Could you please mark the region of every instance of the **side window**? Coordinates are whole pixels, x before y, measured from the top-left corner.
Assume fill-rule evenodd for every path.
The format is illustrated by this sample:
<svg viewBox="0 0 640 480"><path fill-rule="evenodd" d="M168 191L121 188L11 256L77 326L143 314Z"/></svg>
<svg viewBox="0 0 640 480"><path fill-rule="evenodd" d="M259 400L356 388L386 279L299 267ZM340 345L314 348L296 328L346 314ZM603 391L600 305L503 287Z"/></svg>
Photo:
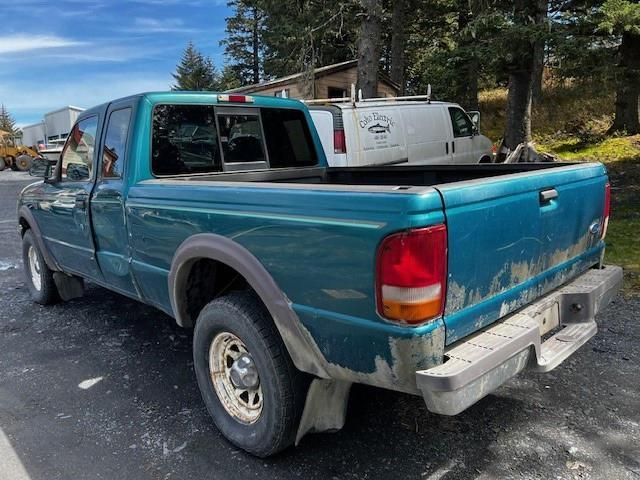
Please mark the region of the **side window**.
<svg viewBox="0 0 640 480"><path fill-rule="evenodd" d="M215 121L214 108L210 105L157 105L154 109L152 131L152 172L156 175L170 175L218 172L222 171L222 166Z"/></svg>
<svg viewBox="0 0 640 480"><path fill-rule="evenodd" d="M465 137L473 135L473 124L464 111L459 108L453 107L449 107L449 112L451 119L453 129L454 137Z"/></svg>
<svg viewBox="0 0 640 480"><path fill-rule="evenodd" d="M114 111L110 114L107 127L102 158L102 178L121 178L122 176L126 151L126 145L131 114L131 108L125 108L123 109Z"/></svg>
<svg viewBox="0 0 640 480"><path fill-rule="evenodd" d="M218 115L218 121L220 137L225 165L237 163L262 162L266 162L266 158L264 146L264 141L259 117L257 113L248 113L244 114L236 113L223 113Z"/></svg>
<svg viewBox="0 0 640 480"><path fill-rule="evenodd" d="M271 168L280 168L310 166L316 165L318 161L315 148L305 115L301 110L268 108L262 108L262 116Z"/></svg>
<svg viewBox="0 0 640 480"><path fill-rule="evenodd" d="M98 116L91 116L76 123L69 135L61 156L61 177L62 181L89 181L92 177L95 145L98 120Z"/></svg>

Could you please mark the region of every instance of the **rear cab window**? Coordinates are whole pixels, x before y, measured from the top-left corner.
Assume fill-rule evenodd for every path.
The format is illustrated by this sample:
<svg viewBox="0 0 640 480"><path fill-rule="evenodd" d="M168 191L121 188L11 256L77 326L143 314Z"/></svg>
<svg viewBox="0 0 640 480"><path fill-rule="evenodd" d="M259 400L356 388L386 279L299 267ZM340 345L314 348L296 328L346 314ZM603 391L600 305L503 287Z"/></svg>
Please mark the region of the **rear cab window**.
<svg viewBox="0 0 640 480"><path fill-rule="evenodd" d="M151 164L153 174L157 176L198 174L274 168L285 168L315 166L318 161L314 143L303 110L279 108L176 104L160 104L155 106L152 119Z"/></svg>

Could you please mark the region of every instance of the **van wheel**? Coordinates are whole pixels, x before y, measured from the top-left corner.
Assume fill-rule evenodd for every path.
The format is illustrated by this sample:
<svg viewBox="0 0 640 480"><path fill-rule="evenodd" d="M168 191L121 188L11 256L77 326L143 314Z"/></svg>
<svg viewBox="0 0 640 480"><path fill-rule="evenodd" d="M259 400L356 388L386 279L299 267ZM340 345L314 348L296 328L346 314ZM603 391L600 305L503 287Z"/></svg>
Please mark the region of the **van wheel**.
<svg viewBox="0 0 640 480"><path fill-rule="evenodd" d="M272 455L293 444L300 419L309 382L306 376L295 368L268 312L254 292L234 292L214 300L204 307L197 319L193 341L194 368L203 400L218 429L231 443L256 456L265 457Z"/></svg>
<svg viewBox="0 0 640 480"><path fill-rule="evenodd" d="M481 157L479 163L484 164L489 163L493 163L491 157L484 155L486 156Z"/></svg>
<svg viewBox="0 0 640 480"><path fill-rule="evenodd" d="M31 230L27 230L23 237L23 264L26 276L26 283L32 298L35 302L44 305L52 304L58 301L59 298L57 289L54 282L53 273L46 264L40 251L33 237Z"/></svg>

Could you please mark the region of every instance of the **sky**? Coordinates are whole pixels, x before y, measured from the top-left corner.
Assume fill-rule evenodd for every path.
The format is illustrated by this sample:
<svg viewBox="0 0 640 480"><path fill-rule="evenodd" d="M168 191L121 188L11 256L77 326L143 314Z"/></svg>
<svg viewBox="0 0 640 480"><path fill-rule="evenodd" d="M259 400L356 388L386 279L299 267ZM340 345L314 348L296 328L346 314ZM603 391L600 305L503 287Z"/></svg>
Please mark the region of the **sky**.
<svg viewBox="0 0 640 480"><path fill-rule="evenodd" d="M224 37L225 19L231 13L223 0L0 0L0 100L14 117L19 127L41 121L45 113L67 105L88 108L104 102L139 92L169 89L173 81L172 75L187 43L191 40L201 52L210 56L217 68L224 64L223 48L218 43Z"/></svg>

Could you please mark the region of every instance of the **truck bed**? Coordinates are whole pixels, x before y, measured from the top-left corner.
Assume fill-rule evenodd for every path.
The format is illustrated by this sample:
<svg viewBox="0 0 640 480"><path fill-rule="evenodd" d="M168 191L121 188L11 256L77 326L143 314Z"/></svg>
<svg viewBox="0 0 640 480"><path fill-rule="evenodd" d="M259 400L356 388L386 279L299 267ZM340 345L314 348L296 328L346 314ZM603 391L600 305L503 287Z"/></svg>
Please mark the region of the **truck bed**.
<svg viewBox="0 0 640 480"><path fill-rule="evenodd" d="M310 183L314 184L404 186L431 186L455 182L556 168L575 164L570 162L547 162L543 163L509 164L460 164L413 166L357 167L353 168L333 167L325 168L321 167L293 168L277 170L248 171L213 174L176 176L170 178L191 181L265 182L284 183Z"/></svg>

